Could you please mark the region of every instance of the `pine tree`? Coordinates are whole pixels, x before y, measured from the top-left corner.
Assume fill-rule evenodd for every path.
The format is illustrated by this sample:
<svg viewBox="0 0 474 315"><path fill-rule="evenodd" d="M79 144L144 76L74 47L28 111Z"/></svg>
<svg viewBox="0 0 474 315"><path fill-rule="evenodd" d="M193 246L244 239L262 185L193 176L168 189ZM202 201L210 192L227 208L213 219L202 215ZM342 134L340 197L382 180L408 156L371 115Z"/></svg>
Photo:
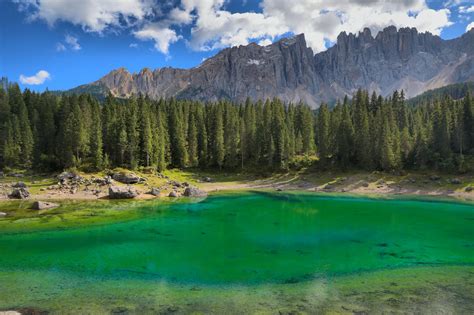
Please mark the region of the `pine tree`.
<svg viewBox="0 0 474 315"><path fill-rule="evenodd" d="M474 150L474 123L473 104L470 93L468 91L463 102L463 119L462 123L463 129L462 143L463 151L467 153L468 152L472 154Z"/></svg>
<svg viewBox="0 0 474 315"><path fill-rule="evenodd" d="M368 112L367 111L368 106L366 102L368 102L367 98L367 94L363 93L361 89L357 93L355 101L354 118L355 126L355 153L356 159L360 167L367 169L371 169L372 165L371 164L372 159L371 158L370 141Z"/></svg>
<svg viewBox="0 0 474 315"><path fill-rule="evenodd" d="M337 134L336 138L338 159L340 164L342 168L347 169L350 165L353 154L353 139L354 131L352 121L348 104L346 98L345 103L342 107L341 120L339 125Z"/></svg>
<svg viewBox="0 0 474 315"><path fill-rule="evenodd" d="M220 169L223 167L225 155L224 132L223 105L218 103L215 110L215 117L214 136L215 138L214 143L213 154L215 163Z"/></svg>
<svg viewBox="0 0 474 315"><path fill-rule="evenodd" d="M139 121L140 121L139 135L141 152L141 159L144 166L148 167L151 165L151 161L153 153L153 138L151 126L151 121L150 108L147 100L140 97L138 101L139 113L140 117Z"/></svg>
<svg viewBox="0 0 474 315"><path fill-rule="evenodd" d="M320 159L323 164L327 164L327 160L330 158L331 152L330 147L331 143L330 132L330 115L328 107L326 104L322 104L319 110L317 124L317 142L319 151L319 155Z"/></svg>
<svg viewBox="0 0 474 315"><path fill-rule="evenodd" d="M93 118L92 129L90 135L91 136L90 140L92 157L92 164L95 170L101 170L103 166L103 152L102 129L102 125L100 112L100 108L98 104L94 102L92 106Z"/></svg>
<svg viewBox="0 0 474 315"><path fill-rule="evenodd" d="M171 109L170 118L169 131L171 150L171 160L173 166L182 168L186 167L187 159L186 140L185 135L184 120L182 111L178 104L173 100L170 106L171 106L170 111Z"/></svg>
<svg viewBox="0 0 474 315"><path fill-rule="evenodd" d="M197 124L195 116L194 109L193 110L190 114L188 132L187 143L188 141L188 148L189 166L193 167L197 166L199 161L198 146L198 135Z"/></svg>
<svg viewBox="0 0 474 315"><path fill-rule="evenodd" d="M224 122L224 141L225 153L224 164L226 168L235 168L238 164L239 135L239 124L238 116L235 105L229 103L225 103Z"/></svg>

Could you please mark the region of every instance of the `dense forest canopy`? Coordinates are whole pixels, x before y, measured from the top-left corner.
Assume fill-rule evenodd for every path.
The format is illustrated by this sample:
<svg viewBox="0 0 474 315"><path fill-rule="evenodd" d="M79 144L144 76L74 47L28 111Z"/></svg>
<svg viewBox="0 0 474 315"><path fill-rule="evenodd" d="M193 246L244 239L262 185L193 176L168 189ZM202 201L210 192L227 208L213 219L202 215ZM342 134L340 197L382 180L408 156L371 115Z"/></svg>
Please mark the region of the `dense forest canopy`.
<svg viewBox="0 0 474 315"><path fill-rule="evenodd" d="M350 100L346 98L331 108L323 104L317 112L302 104L285 104L276 99L253 103L236 104L226 101L205 104L197 101L180 101L173 99L153 101L145 97L122 100L108 96L102 104L89 95L58 96L48 92L39 94L26 90L22 92L16 83L0 87L0 169L26 169L52 171L73 167L85 170L97 170L116 167L136 168L151 167L161 170L172 167L184 168L189 167L225 169L287 169L305 161L315 162L316 167L349 169L356 168L369 170L438 169L466 171L473 168L470 162L474 154L474 133L473 102L469 94L460 100L454 100L448 97L414 106L407 106L403 93L396 91L388 99L360 90Z"/></svg>

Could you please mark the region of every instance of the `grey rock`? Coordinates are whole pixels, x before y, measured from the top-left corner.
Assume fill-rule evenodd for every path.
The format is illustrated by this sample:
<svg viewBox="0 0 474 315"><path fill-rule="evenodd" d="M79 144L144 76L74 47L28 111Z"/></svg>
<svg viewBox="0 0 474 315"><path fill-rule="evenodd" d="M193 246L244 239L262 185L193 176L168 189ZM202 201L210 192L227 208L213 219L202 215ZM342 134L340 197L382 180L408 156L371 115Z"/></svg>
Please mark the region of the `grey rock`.
<svg viewBox="0 0 474 315"><path fill-rule="evenodd" d="M330 184L326 184L323 189L326 190L330 190L334 189L334 186Z"/></svg>
<svg viewBox="0 0 474 315"><path fill-rule="evenodd" d="M474 187L470 186L469 186L465 188L465 191L468 192L472 192L474 189Z"/></svg>
<svg viewBox="0 0 474 315"><path fill-rule="evenodd" d="M0 217L4 217L8 214L7 213L3 212L0 212Z"/></svg>
<svg viewBox="0 0 474 315"><path fill-rule="evenodd" d="M130 187L111 186L110 188L109 186L109 198L112 199L130 199L134 198L138 196L138 193L136 189L132 187L131 187Z"/></svg>
<svg viewBox="0 0 474 315"><path fill-rule="evenodd" d="M56 208L60 206L59 204L48 202L39 201L35 201L32 206L32 209L37 210L42 210Z"/></svg>
<svg viewBox="0 0 474 315"><path fill-rule="evenodd" d="M209 183L213 181L210 177L207 177L203 178L204 183L205 182L208 182Z"/></svg>
<svg viewBox="0 0 474 315"><path fill-rule="evenodd" d="M7 196L11 199L25 199L29 197L29 191L25 188L16 188Z"/></svg>
<svg viewBox="0 0 474 315"><path fill-rule="evenodd" d="M174 198L178 197L178 193L175 191L171 191L168 196L169 197Z"/></svg>
<svg viewBox="0 0 474 315"><path fill-rule="evenodd" d="M450 183L453 184L458 185L462 183L462 182L461 180L457 178L454 178L450 180Z"/></svg>
<svg viewBox="0 0 474 315"><path fill-rule="evenodd" d="M152 187L149 193L150 194L154 196L160 196L160 190L158 188L154 187Z"/></svg>
<svg viewBox="0 0 474 315"><path fill-rule="evenodd" d="M25 183L20 181L21 182L18 182L12 185L13 188L27 188L26 184Z"/></svg>
<svg viewBox="0 0 474 315"><path fill-rule="evenodd" d="M57 179L61 181L76 178L77 175L75 173L69 172L63 172L57 176Z"/></svg>
<svg viewBox="0 0 474 315"><path fill-rule="evenodd" d="M111 185L113 184L113 180L111 176L106 176L103 178L95 178L91 181L94 183L98 184L100 186Z"/></svg>
<svg viewBox="0 0 474 315"><path fill-rule="evenodd" d="M295 102L302 101L316 108L322 102L332 102L347 95L351 96L359 88L375 91L384 96L392 94L394 90L403 89L407 98L420 94L425 91L453 83L472 81L474 77L474 30L469 31L457 39L445 40L428 32L420 33L414 28L397 28L391 25L374 35L367 28L357 34L340 33L335 45L323 52L315 54L307 45L303 34L281 40L265 47L252 43L248 45L224 49L198 66L190 69L161 68L154 70L146 68L137 73L131 73L123 68L114 70L97 81L69 91L100 90L103 96L109 92L118 97L128 97L142 93L154 99L175 97L181 99L193 99L207 101L215 101L221 99L228 99L238 102L244 102L248 96L253 101L276 97L286 102Z"/></svg>
<svg viewBox="0 0 474 315"><path fill-rule="evenodd" d="M143 180L140 177L133 173L114 173L112 177L115 180L122 183L127 184L134 184L138 183Z"/></svg>
<svg viewBox="0 0 474 315"><path fill-rule="evenodd" d="M187 197L202 197L207 196L207 194L206 192L199 189L195 187L187 187L184 191L183 195Z"/></svg>

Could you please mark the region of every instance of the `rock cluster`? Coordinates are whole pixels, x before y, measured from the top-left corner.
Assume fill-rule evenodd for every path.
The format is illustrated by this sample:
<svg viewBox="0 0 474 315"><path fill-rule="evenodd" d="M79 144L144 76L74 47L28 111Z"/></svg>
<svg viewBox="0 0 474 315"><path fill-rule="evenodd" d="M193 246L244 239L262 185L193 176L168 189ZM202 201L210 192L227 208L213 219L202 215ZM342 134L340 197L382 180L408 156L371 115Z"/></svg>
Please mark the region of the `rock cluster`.
<svg viewBox="0 0 474 315"><path fill-rule="evenodd" d="M89 181L79 175L72 172L63 172L57 176L58 184L47 187L47 190L58 190L63 193L75 194L78 190L81 185L87 185Z"/></svg>

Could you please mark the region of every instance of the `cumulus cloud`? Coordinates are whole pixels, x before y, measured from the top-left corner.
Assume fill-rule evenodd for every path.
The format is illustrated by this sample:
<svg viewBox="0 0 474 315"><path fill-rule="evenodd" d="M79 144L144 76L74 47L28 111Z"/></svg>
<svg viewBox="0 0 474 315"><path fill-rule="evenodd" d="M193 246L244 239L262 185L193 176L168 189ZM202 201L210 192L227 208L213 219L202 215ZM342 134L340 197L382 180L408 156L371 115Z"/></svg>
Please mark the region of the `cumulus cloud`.
<svg viewBox="0 0 474 315"><path fill-rule="evenodd" d="M165 1L143 0L84 0L80 1L58 0L13 0L33 11L32 19L42 19L52 26L58 19L82 26L85 31L100 32L108 28L112 29L130 27L133 35L140 40L152 40L157 51L168 54L170 45L181 39L180 30L184 27L191 29L191 34L186 43L191 49L206 51L231 46L248 44L252 40L266 45L276 37L289 33L305 33L308 44L316 53L326 49L326 43L335 42L339 33L343 31L355 33L367 27L376 32L391 24L400 27L415 27L422 32L426 31L439 35L444 28L452 24L450 20L450 7L458 7L464 3L462 0L448 0L444 8L437 10L429 7L426 0L340 0L336 1L316 0L260 0L261 12L231 12L226 9L227 0L181 0Z"/></svg>
<svg viewBox="0 0 474 315"><path fill-rule="evenodd" d="M195 50L212 50L218 48L247 44L251 41L258 41L266 44L277 36L290 32L295 34L304 33L309 45L316 53L326 49L326 42L334 42L341 31L356 33L367 26L376 32L391 24L400 27L415 27L422 32L426 31L439 35L443 28L452 24L449 18L451 10L447 9L434 10L428 7L425 0L403 0L399 1L379 0L343 0L339 1L307 0L300 0L296 2L284 0L262 0L261 4L262 12L231 13L225 10L225 0L182 0L179 7L173 9L168 22L170 27L174 23L187 23L192 26L189 46Z"/></svg>
<svg viewBox="0 0 474 315"><path fill-rule="evenodd" d="M29 85L38 85L42 84L48 79L50 79L50 75L47 71L43 70L39 70L35 75L31 76L20 75L19 80L22 84Z"/></svg>
<svg viewBox="0 0 474 315"><path fill-rule="evenodd" d="M82 48L77 37L70 35L66 35L64 39L64 42L58 42L56 45L56 51L61 52L66 51L69 49L76 51L81 50Z"/></svg>
<svg viewBox="0 0 474 315"><path fill-rule="evenodd" d="M450 25L449 17L450 11L446 9L436 10L430 9L423 0L386 1L382 0L347 0L330 2L319 0L302 0L296 5L284 0L264 0L262 4L264 14L268 16L277 17L278 21L285 24L292 33L304 33L309 44L315 52L326 50L325 41L334 42L337 38L338 34L343 31L355 33L367 27L376 32L391 24L400 27L415 27L420 31L428 31L434 34L439 34L443 28Z"/></svg>
<svg viewBox="0 0 474 315"><path fill-rule="evenodd" d="M65 45L61 43L57 43L56 46L56 51L61 52L66 51L67 49Z"/></svg>
<svg viewBox="0 0 474 315"><path fill-rule="evenodd" d="M474 22L471 22L471 23L467 25L466 30L466 32L470 31L473 27L474 29Z"/></svg>
<svg viewBox="0 0 474 315"><path fill-rule="evenodd" d="M69 46L72 50L76 50L76 51L81 49L82 48L79 43L78 40L78 38L71 35L66 35L65 37L65 41Z"/></svg>
<svg viewBox="0 0 474 315"><path fill-rule="evenodd" d="M129 46L129 48L138 48L138 44L136 43L130 43Z"/></svg>
<svg viewBox="0 0 474 315"><path fill-rule="evenodd" d="M134 32L134 36L141 40L150 40L154 41L154 45L155 49L161 52L167 56L169 52L169 45L177 41L182 37L177 35L175 31L172 29L162 25L159 23L150 23L139 30Z"/></svg>
<svg viewBox="0 0 474 315"><path fill-rule="evenodd" d="M152 13L152 0L83 0L79 1L63 0L13 0L20 5L20 9L25 10L31 10L32 12L30 19L40 19L46 21L51 27L58 21L67 21L80 26L86 31L97 32L101 32L108 27L120 27L124 25L131 25L136 21L140 21L148 14Z"/></svg>
<svg viewBox="0 0 474 315"><path fill-rule="evenodd" d="M266 46L272 44L272 40L271 40L267 38L263 38L265 39L261 39L258 43L258 45L262 46Z"/></svg>
<svg viewBox="0 0 474 315"><path fill-rule="evenodd" d="M470 6L460 6L458 9L460 14L461 13L466 14L470 13L474 13L474 5Z"/></svg>

